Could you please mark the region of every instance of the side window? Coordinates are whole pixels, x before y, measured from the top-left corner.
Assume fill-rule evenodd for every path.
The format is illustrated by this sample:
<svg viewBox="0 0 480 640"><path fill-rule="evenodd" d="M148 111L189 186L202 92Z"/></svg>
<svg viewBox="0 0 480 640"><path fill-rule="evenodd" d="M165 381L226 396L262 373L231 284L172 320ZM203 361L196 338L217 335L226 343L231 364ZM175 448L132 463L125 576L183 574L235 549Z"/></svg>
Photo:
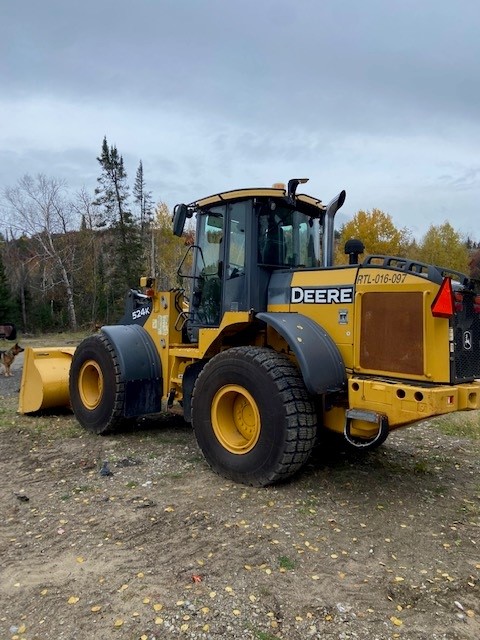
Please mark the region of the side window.
<svg viewBox="0 0 480 640"><path fill-rule="evenodd" d="M246 214L247 203L243 202L238 202L230 206L230 232L228 252L227 278L233 278L245 274L245 236Z"/></svg>
<svg viewBox="0 0 480 640"><path fill-rule="evenodd" d="M221 270L223 262L223 235L225 207L216 207L202 214L198 224L197 250L195 254L194 285L191 307L194 322L200 324L211 326L219 325L221 306Z"/></svg>
<svg viewBox="0 0 480 640"><path fill-rule="evenodd" d="M260 264L276 266L290 266L293 262L293 238L292 211L276 207L266 213L262 213L259 217L258 233L259 251L258 259Z"/></svg>
<svg viewBox="0 0 480 640"><path fill-rule="evenodd" d="M223 216L219 213L211 211L205 218L205 223L202 247L204 263L204 273L208 275L217 274L219 262L223 258L221 257L223 236Z"/></svg>

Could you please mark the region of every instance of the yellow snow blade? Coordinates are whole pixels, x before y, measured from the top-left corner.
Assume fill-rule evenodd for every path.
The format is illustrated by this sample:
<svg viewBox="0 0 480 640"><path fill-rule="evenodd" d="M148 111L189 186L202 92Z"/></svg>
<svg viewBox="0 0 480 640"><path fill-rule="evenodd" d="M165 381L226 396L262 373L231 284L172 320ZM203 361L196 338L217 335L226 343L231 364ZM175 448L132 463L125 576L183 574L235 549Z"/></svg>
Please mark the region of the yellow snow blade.
<svg viewBox="0 0 480 640"><path fill-rule="evenodd" d="M20 391L18 412L22 414L35 412L44 409L58 407L70 407L69 392L69 373L71 362L75 347L55 347L51 348L25 348L23 371Z"/></svg>

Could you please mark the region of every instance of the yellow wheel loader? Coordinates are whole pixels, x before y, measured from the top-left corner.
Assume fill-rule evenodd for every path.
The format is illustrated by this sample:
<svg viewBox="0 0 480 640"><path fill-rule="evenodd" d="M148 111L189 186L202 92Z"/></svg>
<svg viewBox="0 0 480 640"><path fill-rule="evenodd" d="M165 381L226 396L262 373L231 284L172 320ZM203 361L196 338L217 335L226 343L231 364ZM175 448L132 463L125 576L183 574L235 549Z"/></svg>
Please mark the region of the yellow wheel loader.
<svg viewBox="0 0 480 640"><path fill-rule="evenodd" d="M33 350L27 355L20 397L20 413L35 411L67 400L82 426L102 435L144 416L164 410L182 412L186 422L191 422L198 444L210 466L218 473L240 483L262 486L284 480L302 468L321 435L332 431L343 437L350 447L367 450L381 445L391 430L433 416L480 406L480 286L464 275L448 269L393 256L370 255L360 260L364 245L358 240L349 241L344 249L350 256L348 265L334 266L334 217L346 198L344 190L326 206L319 199L296 192L305 179L293 179L285 186L229 191L175 207L172 232L181 237L188 218L196 217L195 245L189 247L178 273L191 282L188 304L183 289L158 292L153 278L142 278L143 292L131 290L121 324L105 327L79 344L69 364L69 389L49 392L57 380L52 368L59 366L58 381L65 380L65 352ZM31 388L45 378L45 399ZM182 273L182 264L193 263L190 273Z"/></svg>

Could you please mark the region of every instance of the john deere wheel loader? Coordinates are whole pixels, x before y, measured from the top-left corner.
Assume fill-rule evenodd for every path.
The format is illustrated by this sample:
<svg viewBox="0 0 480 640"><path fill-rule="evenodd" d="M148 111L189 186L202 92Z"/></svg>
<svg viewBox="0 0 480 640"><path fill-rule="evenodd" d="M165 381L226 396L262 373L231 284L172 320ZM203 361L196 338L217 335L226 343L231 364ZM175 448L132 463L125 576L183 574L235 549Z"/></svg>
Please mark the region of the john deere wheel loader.
<svg viewBox="0 0 480 640"><path fill-rule="evenodd" d="M74 352L71 367L67 350L36 350L27 355L19 412L30 412L67 398L80 424L102 435L145 415L165 410L182 411L186 422L191 422L200 448L213 469L229 479L252 485L267 485L288 478L304 465L321 433L337 432L353 447L369 450L381 444L392 430L431 416L480 407L480 344L480 299L478 283L448 269L393 256L371 255L359 262L362 245L358 240L347 243L350 265L333 266L334 216L345 200L344 190L326 206L316 198L295 193L299 184L307 180L293 179L285 186L224 192L175 208L172 232L181 237L187 219L196 216L195 244L187 249L194 264L190 276L192 293L186 306L183 289L157 292L153 278L142 278L143 293L131 290L122 324L102 327L99 333L85 339ZM34 402L29 377L41 384L41 369L58 365L58 388ZM59 391L69 371L69 390Z"/></svg>

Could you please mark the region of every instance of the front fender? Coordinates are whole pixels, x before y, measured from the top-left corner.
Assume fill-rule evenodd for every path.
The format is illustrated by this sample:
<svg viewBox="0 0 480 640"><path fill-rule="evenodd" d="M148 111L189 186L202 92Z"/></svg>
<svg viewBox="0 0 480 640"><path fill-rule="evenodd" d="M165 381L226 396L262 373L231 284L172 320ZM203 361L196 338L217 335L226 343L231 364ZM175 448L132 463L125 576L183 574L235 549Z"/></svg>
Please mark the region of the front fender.
<svg viewBox="0 0 480 640"><path fill-rule="evenodd" d="M341 354L336 344L326 331L318 324L308 317L302 314L285 312L259 312L256 317L277 331L286 341L293 352L299 365L307 390L313 395L318 395L340 391L345 389L347 380L345 368Z"/></svg>
<svg viewBox="0 0 480 640"><path fill-rule="evenodd" d="M129 325L118 325L104 326L100 329L108 338L117 355L120 371L120 380L125 383L125 398L124 413L125 417L131 417L160 412L163 389L162 378L162 368L159 354L151 337L143 327L135 324Z"/></svg>

